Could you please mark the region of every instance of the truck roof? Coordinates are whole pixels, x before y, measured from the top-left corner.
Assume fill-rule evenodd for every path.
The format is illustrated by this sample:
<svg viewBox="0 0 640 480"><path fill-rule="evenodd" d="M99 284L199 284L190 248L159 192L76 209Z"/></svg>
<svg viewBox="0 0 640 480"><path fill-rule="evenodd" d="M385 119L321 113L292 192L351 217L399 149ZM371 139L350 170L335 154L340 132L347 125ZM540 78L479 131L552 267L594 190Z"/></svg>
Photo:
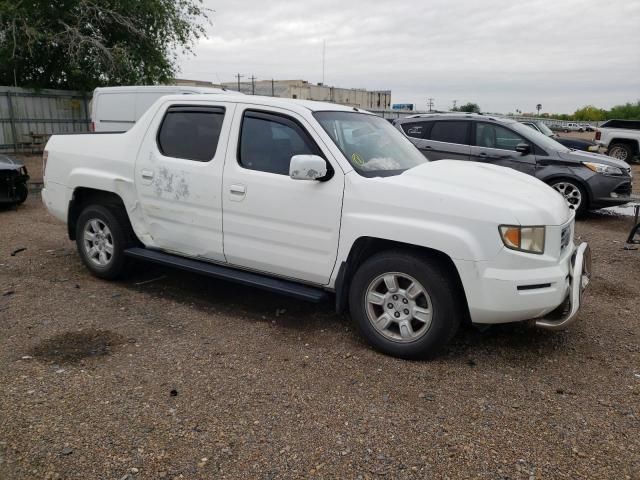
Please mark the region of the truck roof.
<svg viewBox="0 0 640 480"><path fill-rule="evenodd" d="M182 85L144 85L138 86L134 85L132 86L100 87L94 88L94 95L97 93L146 93L161 92L165 90L169 91L180 92L215 93L224 93L229 90L213 87L206 87Z"/></svg>
<svg viewBox="0 0 640 480"><path fill-rule="evenodd" d="M188 96L171 94L161 97L166 100L185 101L204 101L211 100L260 105L285 108L292 110L329 111L359 112L372 113L363 109L327 102L322 102L307 100L285 98L254 95L246 95L235 92L217 94L213 97L207 94L193 94Z"/></svg>

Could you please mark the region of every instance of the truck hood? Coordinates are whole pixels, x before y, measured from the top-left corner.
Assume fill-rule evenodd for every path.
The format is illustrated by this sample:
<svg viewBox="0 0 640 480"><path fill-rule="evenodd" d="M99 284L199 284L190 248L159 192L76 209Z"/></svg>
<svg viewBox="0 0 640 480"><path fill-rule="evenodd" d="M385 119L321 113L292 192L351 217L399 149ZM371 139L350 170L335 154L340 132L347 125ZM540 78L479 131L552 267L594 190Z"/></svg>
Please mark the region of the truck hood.
<svg viewBox="0 0 640 480"><path fill-rule="evenodd" d="M0 155L0 170L18 170L23 167L24 164L20 161L12 158L5 155Z"/></svg>
<svg viewBox="0 0 640 480"><path fill-rule="evenodd" d="M579 162L595 162L628 170L630 169L630 165L623 161L602 154L590 152L574 150L569 152L558 152L558 156L563 160L569 160Z"/></svg>
<svg viewBox="0 0 640 480"><path fill-rule="evenodd" d="M536 178L509 168L466 161L450 160L442 160L435 162L429 162L408 170L396 177L390 177L394 182L407 188L427 190L434 193L444 209L451 208L458 217L463 210L468 215L481 215L494 218L496 222L516 221L522 225L561 225L567 222L572 214L563 197L553 189Z"/></svg>

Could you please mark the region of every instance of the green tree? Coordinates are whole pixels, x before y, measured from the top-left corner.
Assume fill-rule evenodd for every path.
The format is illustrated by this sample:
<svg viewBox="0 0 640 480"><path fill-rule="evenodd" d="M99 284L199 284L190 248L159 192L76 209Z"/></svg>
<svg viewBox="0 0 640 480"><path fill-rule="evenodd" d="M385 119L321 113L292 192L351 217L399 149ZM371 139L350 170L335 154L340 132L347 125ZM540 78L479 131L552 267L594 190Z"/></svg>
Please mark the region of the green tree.
<svg viewBox="0 0 640 480"><path fill-rule="evenodd" d="M460 106L457 111L464 112L475 113L479 113L481 112L480 108L478 104L470 102Z"/></svg>
<svg viewBox="0 0 640 480"><path fill-rule="evenodd" d="M606 119L636 119L640 120L640 99L634 103L629 102L623 105L619 105L615 106L611 109L605 113Z"/></svg>
<svg viewBox="0 0 640 480"><path fill-rule="evenodd" d="M112 85L165 83L174 76L177 69L177 57L179 53L190 53L195 41L205 35L205 24L208 20L208 9L204 8L201 0L0 0L0 84L39 88L68 88L88 91L98 86Z"/></svg>
<svg viewBox="0 0 640 480"><path fill-rule="evenodd" d="M602 110L592 105L588 105L580 109L576 110L572 116L572 119L579 121L597 121L605 119L606 111Z"/></svg>

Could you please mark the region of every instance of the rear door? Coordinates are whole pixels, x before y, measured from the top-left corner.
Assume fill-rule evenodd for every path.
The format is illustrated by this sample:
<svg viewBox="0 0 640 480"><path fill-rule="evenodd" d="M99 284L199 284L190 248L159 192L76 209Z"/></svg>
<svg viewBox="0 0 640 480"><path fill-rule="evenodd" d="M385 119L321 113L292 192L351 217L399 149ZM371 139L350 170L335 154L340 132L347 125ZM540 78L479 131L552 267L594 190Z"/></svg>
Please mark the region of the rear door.
<svg viewBox="0 0 640 480"><path fill-rule="evenodd" d="M323 285L328 283L336 261L344 184L344 176L339 166L310 124L302 117L289 111L272 107L237 106L225 167L223 188L224 232L224 252L229 263L245 268ZM288 175L291 157L300 154L323 155L334 175L325 181L294 180Z"/></svg>
<svg viewBox="0 0 640 480"><path fill-rule="evenodd" d="M504 126L486 122L474 122L473 137L474 135L474 144L471 148L471 159L475 161L497 165L512 168L527 174L534 175L536 167L536 158L534 152L534 146L527 140L514 131ZM530 152L525 154L515 151L516 145L523 143L530 145Z"/></svg>
<svg viewBox="0 0 640 480"><path fill-rule="evenodd" d="M226 148L235 105L223 102L203 102L193 103L186 101L184 103L171 105L167 102L158 111L151 122L138 154L135 169L135 181L141 209L148 232L157 248L189 256L223 262L222 213L221 187Z"/></svg>
<svg viewBox="0 0 640 480"><path fill-rule="evenodd" d="M433 123L429 132L425 132L425 137L422 142L422 151L429 160L451 159L460 160L469 160L471 152L470 143L470 122L465 120L438 120Z"/></svg>

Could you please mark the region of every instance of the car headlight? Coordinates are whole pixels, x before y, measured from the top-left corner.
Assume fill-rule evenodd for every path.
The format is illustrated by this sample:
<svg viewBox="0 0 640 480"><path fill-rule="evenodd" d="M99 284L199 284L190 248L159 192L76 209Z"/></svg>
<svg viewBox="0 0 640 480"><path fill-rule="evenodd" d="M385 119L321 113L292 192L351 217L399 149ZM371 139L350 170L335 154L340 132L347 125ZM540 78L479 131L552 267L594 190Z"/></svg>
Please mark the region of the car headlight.
<svg viewBox="0 0 640 480"><path fill-rule="evenodd" d="M606 175L623 175L623 171L620 168L604 164L592 162L583 162L583 165L595 172Z"/></svg>
<svg viewBox="0 0 640 480"><path fill-rule="evenodd" d="M545 238L545 226L535 226L529 227L525 226L501 225L499 227L500 235L505 246L510 249L531 253L540 254L544 254Z"/></svg>

